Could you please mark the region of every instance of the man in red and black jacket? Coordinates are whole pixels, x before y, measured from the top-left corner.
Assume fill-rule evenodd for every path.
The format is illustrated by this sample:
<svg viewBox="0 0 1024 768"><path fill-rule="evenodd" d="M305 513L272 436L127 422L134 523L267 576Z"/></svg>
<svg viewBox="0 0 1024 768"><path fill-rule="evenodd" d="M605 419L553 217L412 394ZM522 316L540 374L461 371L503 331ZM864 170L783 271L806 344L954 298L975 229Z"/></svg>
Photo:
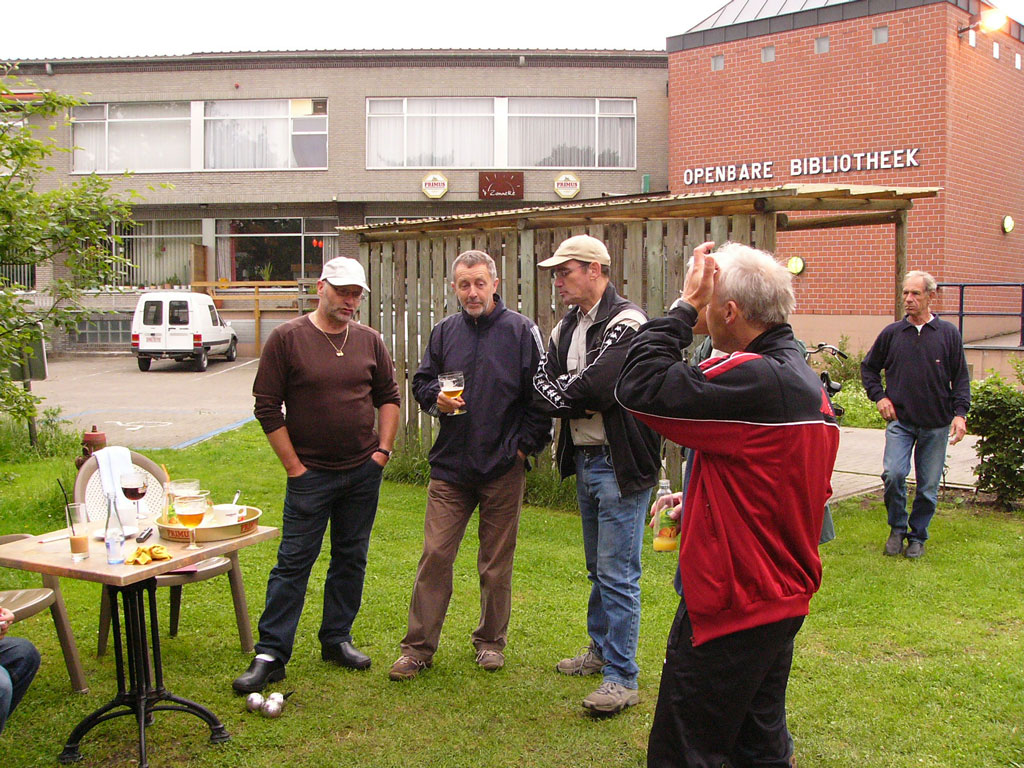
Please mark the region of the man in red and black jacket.
<svg viewBox="0 0 1024 768"><path fill-rule="evenodd" d="M792 750L785 715L785 693L796 635L822 577L817 547L839 439L835 417L818 377L805 362L787 320L794 303L790 274L768 254L732 242L710 256L711 242L697 248L681 296L666 317L645 324L633 340L616 387L617 399L641 420L666 437L693 450L693 468L683 512L680 563L683 597L670 634L648 754L648 766L788 766ZM682 357L702 312L716 348L727 354L690 367Z"/></svg>

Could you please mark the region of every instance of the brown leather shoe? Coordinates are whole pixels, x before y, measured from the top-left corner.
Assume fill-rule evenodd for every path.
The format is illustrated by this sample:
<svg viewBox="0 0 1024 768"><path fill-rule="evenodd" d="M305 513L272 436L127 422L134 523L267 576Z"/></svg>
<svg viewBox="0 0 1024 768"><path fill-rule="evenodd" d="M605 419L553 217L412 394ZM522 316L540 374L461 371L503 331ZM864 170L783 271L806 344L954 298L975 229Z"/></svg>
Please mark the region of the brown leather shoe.
<svg viewBox="0 0 1024 768"><path fill-rule="evenodd" d="M408 655L402 655L393 664L389 672L389 678L394 681L401 681L413 679L423 670L432 666L432 662L428 661L423 661Z"/></svg>
<svg viewBox="0 0 1024 768"><path fill-rule="evenodd" d="M487 671L495 671L502 668L505 663L505 657L501 651L494 649L483 649L478 651L476 658L477 664L483 669Z"/></svg>

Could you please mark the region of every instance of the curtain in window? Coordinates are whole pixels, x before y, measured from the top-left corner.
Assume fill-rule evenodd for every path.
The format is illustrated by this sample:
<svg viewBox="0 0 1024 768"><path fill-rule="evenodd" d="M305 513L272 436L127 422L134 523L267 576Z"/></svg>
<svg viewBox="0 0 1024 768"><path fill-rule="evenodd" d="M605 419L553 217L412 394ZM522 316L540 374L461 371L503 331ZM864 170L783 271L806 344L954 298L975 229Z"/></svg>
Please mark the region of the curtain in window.
<svg viewBox="0 0 1024 768"><path fill-rule="evenodd" d="M75 147L73 158L73 167L76 172L89 172L106 170L107 166L106 147L106 124L102 122L74 122L73 127L73 143Z"/></svg>
<svg viewBox="0 0 1024 768"><path fill-rule="evenodd" d="M596 129L594 118L595 103L593 99L563 99L509 98L509 167L593 167L595 163Z"/></svg>
<svg viewBox="0 0 1024 768"><path fill-rule="evenodd" d="M290 143L290 131L287 100L247 100L242 101L214 101L206 103L205 138L205 168L214 169L289 168Z"/></svg>
<svg viewBox="0 0 1024 768"><path fill-rule="evenodd" d="M494 135L493 98L462 98L440 99L407 99L407 140L406 165L416 167L488 167L494 165Z"/></svg>

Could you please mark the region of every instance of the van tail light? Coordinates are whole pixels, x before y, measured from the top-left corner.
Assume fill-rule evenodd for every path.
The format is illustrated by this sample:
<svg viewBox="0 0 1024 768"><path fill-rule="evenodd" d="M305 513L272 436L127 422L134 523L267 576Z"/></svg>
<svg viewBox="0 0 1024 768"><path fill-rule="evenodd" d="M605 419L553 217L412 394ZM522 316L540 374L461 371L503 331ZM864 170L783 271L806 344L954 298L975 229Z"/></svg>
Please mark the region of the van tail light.
<svg viewBox="0 0 1024 768"><path fill-rule="evenodd" d="M140 347L140 334L133 333L131 336L131 347L136 349Z"/></svg>
<svg viewBox="0 0 1024 768"><path fill-rule="evenodd" d="M198 334L193 334L193 347L196 349L201 348L203 345L202 339L202 335L197 333Z"/></svg>

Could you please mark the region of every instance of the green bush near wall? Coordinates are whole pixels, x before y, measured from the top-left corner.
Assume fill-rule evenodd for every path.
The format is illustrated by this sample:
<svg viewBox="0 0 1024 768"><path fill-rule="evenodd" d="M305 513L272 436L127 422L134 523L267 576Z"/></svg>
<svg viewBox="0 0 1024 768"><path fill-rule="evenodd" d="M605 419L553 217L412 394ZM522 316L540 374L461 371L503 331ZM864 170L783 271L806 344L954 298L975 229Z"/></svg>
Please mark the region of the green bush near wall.
<svg viewBox="0 0 1024 768"><path fill-rule="evenodd" d="M979 490L995 494L998 504L1009 510L1024 497L1024 394L998 374L994 373L972 386L972 403L968 418L969 430L981 438L977 446L979 465L977 469ZM1024 384L1024 360L1011 360L1019 384Z"/></svg>

